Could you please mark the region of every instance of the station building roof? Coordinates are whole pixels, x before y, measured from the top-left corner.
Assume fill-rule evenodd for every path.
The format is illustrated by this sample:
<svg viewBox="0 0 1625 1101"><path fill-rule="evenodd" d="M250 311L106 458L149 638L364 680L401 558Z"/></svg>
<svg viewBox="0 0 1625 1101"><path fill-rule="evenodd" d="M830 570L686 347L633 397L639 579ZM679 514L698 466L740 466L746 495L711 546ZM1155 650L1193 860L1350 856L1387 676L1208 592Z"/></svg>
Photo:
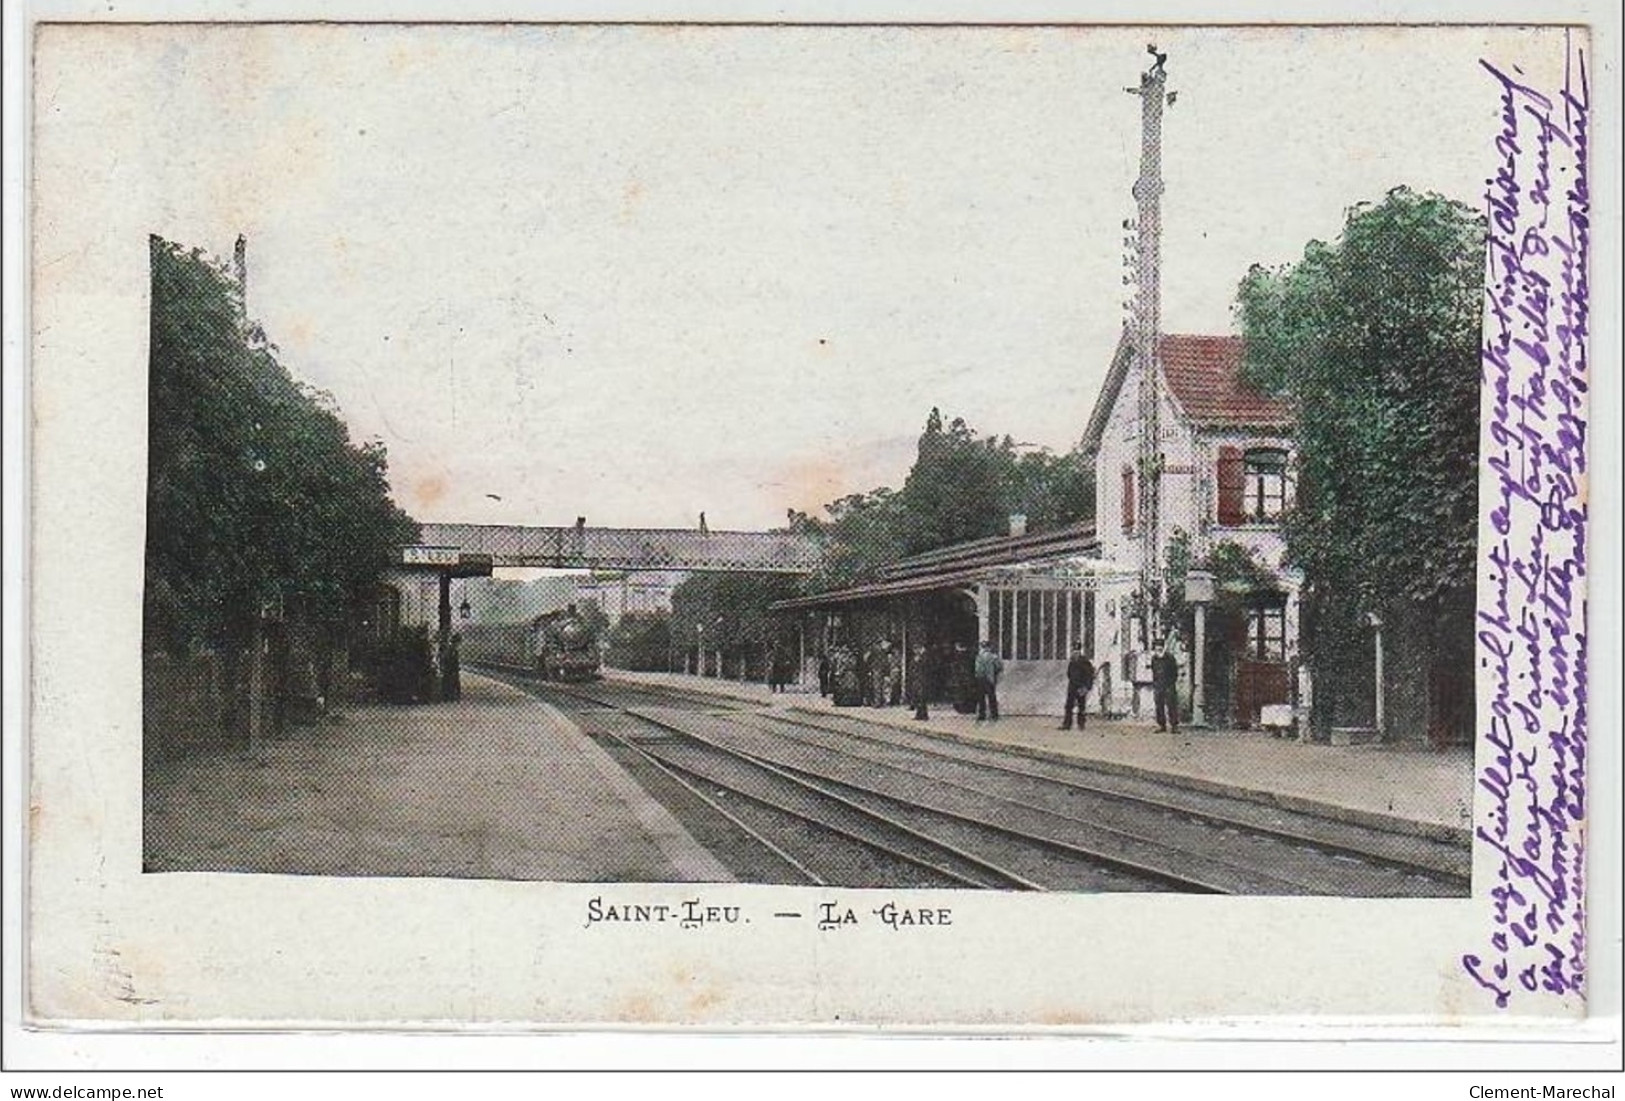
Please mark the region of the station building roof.
<svg viewBox="0 0 1625 1101"><path fill-rule="evenodd" d="M1281 432L1290 431L1295 423L1291 403L1258 390L1247 382L1242 369L1246 344L1238 335L1162 334L1157 348L1162 378L1180 414L1197 429L1234 429ZM1099 451L1108 419L1118 399L1133 360L1133 349L1125 330L1116 349L1083 437L1084 451Z"/></svg>
<svg viewBox="0 0 1625 1101"><path fill-rule="evenodd" d="M1292 409L1286 401L1269 396L1246 382L1242 370L1244 351L1242 337L1228 336L1167 334L1162 337L1159 350L1164 380L1190 422L1203 427L1289 428L1293 423Z"/></svg>
<svg viewBox="0 0 1625 1101"><path fill-rule="evenodd" d="M1081 523L1041 532L979 539L924 552L881 568L875 581L851 587L777 602L771 606L774 611L807 610L906 595L961 588L986 580L989 574L1002 568L1099 555L1099 544L1093 523Z"/></svg>

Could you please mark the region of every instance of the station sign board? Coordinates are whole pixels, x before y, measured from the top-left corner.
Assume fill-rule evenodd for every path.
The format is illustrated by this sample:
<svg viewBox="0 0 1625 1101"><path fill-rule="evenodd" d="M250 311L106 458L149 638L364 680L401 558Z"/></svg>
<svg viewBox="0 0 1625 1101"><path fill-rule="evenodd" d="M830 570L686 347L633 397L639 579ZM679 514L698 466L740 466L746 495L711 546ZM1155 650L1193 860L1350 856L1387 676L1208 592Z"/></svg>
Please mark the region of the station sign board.
<svg viewBox="0 0 1625 1101"><path fill-rule="evenodd" d="M401 548L402 564L410 566L448 567L459 565L460 549L456 546L409 545Z"/></svg>

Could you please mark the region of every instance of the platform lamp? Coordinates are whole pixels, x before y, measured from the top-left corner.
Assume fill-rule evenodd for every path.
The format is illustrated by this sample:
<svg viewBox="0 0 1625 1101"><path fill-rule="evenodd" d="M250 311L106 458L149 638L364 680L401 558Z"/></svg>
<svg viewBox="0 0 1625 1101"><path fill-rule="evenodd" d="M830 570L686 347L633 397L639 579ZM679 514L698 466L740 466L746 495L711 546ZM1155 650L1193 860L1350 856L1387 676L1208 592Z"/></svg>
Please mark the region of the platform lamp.
<svg viewBox="0 0 1625 1101"><path fill-rule="evenodd" d="M459 615L461 619L466 620L471 619L473 609L466 595L465 595L460 604L459 609Z"/></svg>
<svg viewBox="0 0 1625 1101"><path fill-rule="evenodd" d="M1205 652L1206 608L1216 597L1216 579L1210 571L1199 569L1187 571L1184 590L1185 601L1194 607L1194 629L1192 671L1192 726L1204 728L1207 724L1205 714Z"/></svg>

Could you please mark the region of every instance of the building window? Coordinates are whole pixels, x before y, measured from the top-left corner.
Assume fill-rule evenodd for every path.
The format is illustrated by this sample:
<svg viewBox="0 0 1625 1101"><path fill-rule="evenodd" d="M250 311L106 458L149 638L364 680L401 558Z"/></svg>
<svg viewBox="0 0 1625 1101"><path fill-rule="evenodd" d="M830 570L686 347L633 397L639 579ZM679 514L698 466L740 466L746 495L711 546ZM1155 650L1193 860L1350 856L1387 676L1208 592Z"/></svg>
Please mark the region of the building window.
<svg viewBox="0 0 1625 1101"><path fill-rule="evenodd" d="M1081 643L1087 652L1093 649L1094 594L1052 589L996 589L989 592L988 635L998 653L1007 660L1063 660L1069 656L1072 643Z"/></svg>
<svg viewBox="0 0 1625 1101"><path fill-rule="evenodd" d="M1245 450L1232 446L1220 446L1219 451L1217 477L1217 522L1221 525L1275 522L1287 506L1287 452L1279 448L1254 448Z"/></svg>
<svg viewBox="0 0 1625 1101"><path fill-rule="evenodd" d="M1265 604L1248 608L1247 618L1246 656L1252 660L1278 662L1285 661L1286 624L1284 604Z"/></svg>
<svg viewBox="0 0 1625 1101"><path fill-rule="evenodd" d="M1277 520L1285 507L1286 497L1286 474L1287 456L1285 451L1272 448L1249 449L1244 455L1245 485L1244 508L1249 518L1261 522Z"/></svg>

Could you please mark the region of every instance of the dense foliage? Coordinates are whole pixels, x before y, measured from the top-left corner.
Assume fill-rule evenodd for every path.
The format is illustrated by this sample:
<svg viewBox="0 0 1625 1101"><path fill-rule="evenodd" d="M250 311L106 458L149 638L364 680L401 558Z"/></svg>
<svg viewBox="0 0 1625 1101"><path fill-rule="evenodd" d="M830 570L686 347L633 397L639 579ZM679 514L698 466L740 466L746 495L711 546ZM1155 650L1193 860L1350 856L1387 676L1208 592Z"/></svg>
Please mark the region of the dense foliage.
<svg viewBox="0 0 1625 1101"><path fill-rule="evenodd" d="M670 670L673 659L672 615L665 611L649 612L628 612L607 632L608 645L607 662L615 668L643 671Z"/></svg>
<svg viewBox="0 0 1625 1101"><path fill-rule="evenodd" d="M1093 518L1093 467L1079 449L1063 455L1025 449L1008 437L982 437L958 417L945 424L939 409L932 409L919 439L916 459L900 491L885 487L841 498L825 506L825 520L792 510L789 529L818 539L825 551L819 572L799 584L792 578L769 575L695 575L674 591L673 636L678 647L692 649L701 636L707 648L756 660L776 641L788 649L796 640L776 633L787 628L774 622L768 610L773 601L844 587L872 578L880 568L910 555L970 540L1007 534L1010 514L1026 514L1030 530L1044 530Z"/></svg>
<svg viewBox="0 0 1625 1101"><path fill-rule="evenodd" d="M773 602L797 596L800 590L797 578L778 574L701 573L690 576L674 590L670 630L677 647L691 651L701 640L707 652L720 649L727 655L755 658L766 652L784 629L767 611Z"/></svg>
<svg viewBox="0 0 1625 1101"><path fill-rule="evenodd" d="M791 525L825 542L824 565L809 587L815 591L842 587L871 578L879 568L903 557L962 542L1005 534L1011 514L1027 515L1030 531L1052 528L1093 518L1093 469L1080 449L1059 456L1047 450L1025 450L1010 437L981 436L958 417L945 425L940 410L932 408L919 439L916 458L901 490L882 488L841 498L825 507L825 521L795 512Z"/></svg>
<svg viewBox="0 0 1625 1101"><path fill-rule="evenodd" d="M262 609L299 605L340 622L402 545L417 540L417 526L390 501L385 450L377 441L354 445L330 397L297 382L277 359L276 350L246 324L235 280L203 255L153 237L151 245L149 452L145 619L148 649L177 651L241 641Z"/></svg>
<svg viewBox="0 0 1625 1101"><path fill-rule="evenodd" d="M1480 325L1485 231L1481 216L1461 203L1400 188L1380 202L1353 208L1337 242L1311 242L1300 261L1276 270L1255 267L1241 283L1237 309L1247 346L1247 370L1255 384L1290 397L1297 409L1298 458L1296 506L1285 522L1289 559L1305 573L1304 648L1319 677L1350 665L1368 645L1368 616L1422 624L1429 660L1469 647L1476 554Z"/></svg>
<svg viewBox="0 0 1625 1101"><path fill-rule="evenodd" d="M1213 545L1204 557L1197 559L1194 554L1189 533L1177 528L1170 535L1167 552L1165 624L1181 631L1188 640L1192 636L1193 610L1185 598L1186 579L1191 570L1200 569L1212 574L1215 598L1209 609L1217 615L1234 617L1243 614L1250 596L1277 588L1276 578L1251 550L1233 541L1222 540ZM1130 599L1137 602L1140 598L1137 591Z"/></svg>

